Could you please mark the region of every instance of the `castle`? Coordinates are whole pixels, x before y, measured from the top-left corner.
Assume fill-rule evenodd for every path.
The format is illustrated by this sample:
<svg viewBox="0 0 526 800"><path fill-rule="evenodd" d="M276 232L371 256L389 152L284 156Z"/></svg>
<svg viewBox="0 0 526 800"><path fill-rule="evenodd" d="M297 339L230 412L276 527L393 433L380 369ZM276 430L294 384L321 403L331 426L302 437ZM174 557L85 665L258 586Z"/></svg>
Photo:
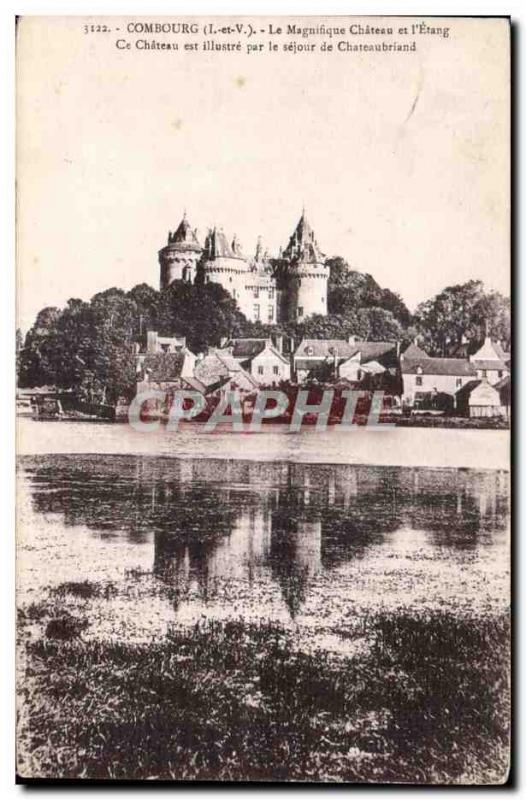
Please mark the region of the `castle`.
<svg viewBox="0 0 526 800"><path fill-rule="evenodd" d="M326 315L329 268L303 211L300 219L285 249L275 259L264 249L259 237L254 257L245 257L236 236L229 242L223 230L215 227L209 230L203 245L199 242L196 230L192 228L185 214L175 232L169 232L167 245L159 251L160 275L160 286L163 290L175 281L194 282L198 281L219 283L235 299L240 310L250 320L270 324L288 321L299 321L312 314Z"/></svg>

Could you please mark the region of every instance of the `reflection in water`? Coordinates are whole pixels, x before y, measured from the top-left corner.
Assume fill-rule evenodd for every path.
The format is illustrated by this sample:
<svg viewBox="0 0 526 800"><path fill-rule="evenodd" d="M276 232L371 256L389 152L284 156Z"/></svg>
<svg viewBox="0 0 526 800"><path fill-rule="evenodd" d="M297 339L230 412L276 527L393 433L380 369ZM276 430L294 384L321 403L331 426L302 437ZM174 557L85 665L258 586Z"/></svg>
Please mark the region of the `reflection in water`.
<svg viewBox="0 0 526 800"><path fill-rule="evenodd" d="M196 596L201 603L210 603L229 582L253 587L258 581L271 580L284 601L291 617L296 619L307 599L310 587L323 577L335 583L342 579L341 569L351 563L366 564L380 551L386 559L404 542L416 539L421 552L465 557L495 543L508 525L508 474L499 471L437 470L390 467L247 462L149 457L74 456L24 457L21 464L29 479L33 510L39 515L61 515L66 526L86 527L101 540L100 558L104 558L104 539L124 536L136 546L153 544L153 576L171 589L176 609L183 600Z"/></svg>

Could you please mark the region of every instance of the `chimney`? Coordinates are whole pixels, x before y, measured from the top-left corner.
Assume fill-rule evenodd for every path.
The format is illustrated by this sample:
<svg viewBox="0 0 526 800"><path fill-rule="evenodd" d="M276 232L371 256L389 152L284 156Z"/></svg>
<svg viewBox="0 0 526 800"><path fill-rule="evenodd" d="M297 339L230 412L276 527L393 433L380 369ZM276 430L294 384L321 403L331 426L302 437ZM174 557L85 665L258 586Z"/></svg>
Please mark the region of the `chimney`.
<svg viewBox="0 0 526 800"><path fill-rule="evenodd" d="M349 336L348 337L348 344L353 345L356 343L356 337L355 335L351 335Z"/></svg>
<svg viewBox="0 0 526 800"><path fill-rule="evenodd" d="M276 348L281 355L283 352L283 335L279 333L276 337Z"/></svg>
<svg viewBox="0 0 526 800"><path fill-rule="evenodd" d="M220 340L220 346L221 348L225 348L226 347L229 340L228 341L228 337L222 337Z"/></svg>

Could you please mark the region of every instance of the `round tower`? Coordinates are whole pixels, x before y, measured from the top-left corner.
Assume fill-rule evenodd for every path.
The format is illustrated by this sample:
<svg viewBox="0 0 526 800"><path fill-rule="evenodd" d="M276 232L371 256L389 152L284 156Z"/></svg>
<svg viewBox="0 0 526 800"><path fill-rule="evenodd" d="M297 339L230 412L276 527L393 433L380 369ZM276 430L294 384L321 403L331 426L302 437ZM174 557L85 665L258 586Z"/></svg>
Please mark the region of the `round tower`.
<svg viewBox="0 0 526 800"><path fill-rule="evenodd" d="M242 248L236 236L230 244L222 229L213 228L209 230L205 242L202 264L202 276L204 281L218 283L235 298L242 310L244 309L246 297L245 282L248 270L248 265L242 253Z"/></svg>
<svg viewBox="0 0 526 800"><path fill-rule="evenodd" d="M190 225L185 214L175 233L169 232L167 245L159 251L160 275L160 286L161 291L177 280L194 283L198 263L201 257L203 250L199 243L196 232Z"/></svg>
<svg viewBox="0 0 526 800"><path fill-rule="evenodd" d="M329 268L324 262L324 257L319 248L313 231L309 224L304 211L296 227L282 256L286 266L286 315L290 321L301 320L313 314L326 315L329 272Z"/></svg>

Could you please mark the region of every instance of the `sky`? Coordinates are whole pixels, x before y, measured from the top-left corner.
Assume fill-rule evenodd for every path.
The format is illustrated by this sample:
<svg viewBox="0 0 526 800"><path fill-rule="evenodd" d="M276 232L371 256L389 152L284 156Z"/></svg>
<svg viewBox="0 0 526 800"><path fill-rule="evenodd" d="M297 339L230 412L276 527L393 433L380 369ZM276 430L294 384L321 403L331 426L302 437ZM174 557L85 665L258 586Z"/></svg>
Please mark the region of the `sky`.
<svg viewBox="0 0 526 800"><path fill-rule="evenodd" d="M258 234L273 253L286 244L304 206L323 253L343 256L352 268L372 274L380 285L398 292L411 309L446 286L478 278L489 288L509 294L509 90L507 21L449 19L450 38L420 36L415 53L389 54L230 53L214 54L136 50L136 38L183 41L174 36L124 35L132 49L117 50L115 27L125 31L129 18L104 18L113 31L107 34L83 34L83 19L71 17L25 17L18 33L17 161L18 321L25 332L42 306L63 306L71 296L85 299L113 285L127 289L143 281L158 288L159 272L157 253L185 212L203 242L208 227L215 224L239 238L247 255L254 252ZM329 20L309 18L309 25Z"/></svg>

